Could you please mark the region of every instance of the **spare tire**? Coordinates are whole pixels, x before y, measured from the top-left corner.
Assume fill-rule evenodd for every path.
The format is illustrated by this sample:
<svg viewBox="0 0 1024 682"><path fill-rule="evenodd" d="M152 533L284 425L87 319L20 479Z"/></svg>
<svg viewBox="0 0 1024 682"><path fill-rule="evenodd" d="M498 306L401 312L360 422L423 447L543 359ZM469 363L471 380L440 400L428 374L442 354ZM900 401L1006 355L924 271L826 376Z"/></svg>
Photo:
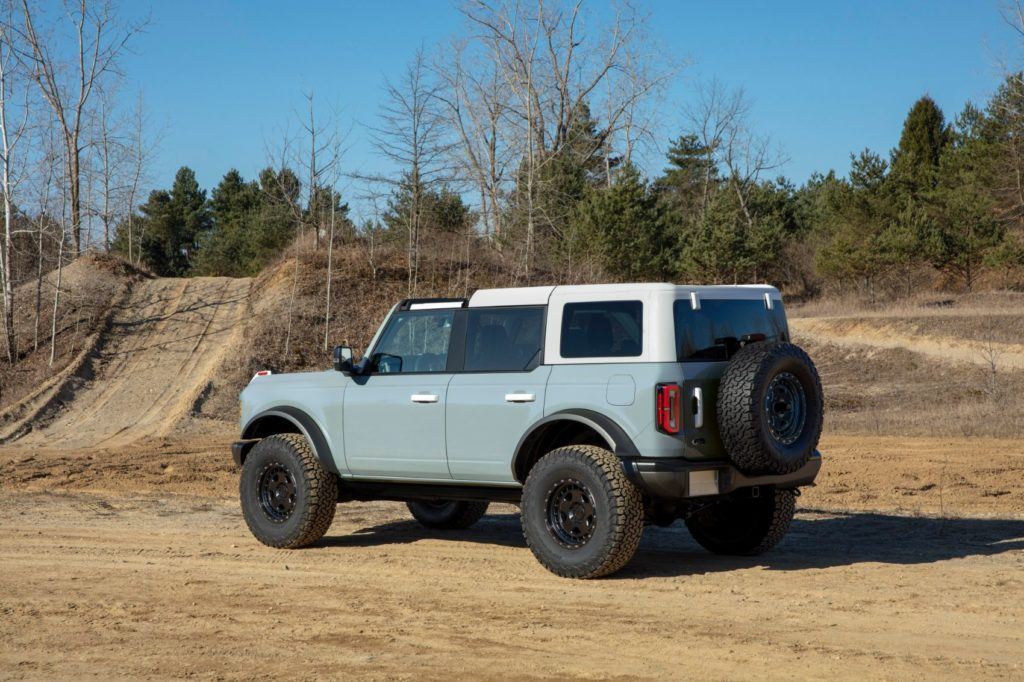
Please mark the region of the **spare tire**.
<svg viewBox="0 0 1024 682"><path fill-rule="evenodd" d="M813 362L802 349L791 343L762 343L747 344L733 356L720 382L717 403L717 420L722 441L730 458L741 471L748 474L784 474L793 472L805 465L817 446L823 423L823 395L819 376Z"/></svg>

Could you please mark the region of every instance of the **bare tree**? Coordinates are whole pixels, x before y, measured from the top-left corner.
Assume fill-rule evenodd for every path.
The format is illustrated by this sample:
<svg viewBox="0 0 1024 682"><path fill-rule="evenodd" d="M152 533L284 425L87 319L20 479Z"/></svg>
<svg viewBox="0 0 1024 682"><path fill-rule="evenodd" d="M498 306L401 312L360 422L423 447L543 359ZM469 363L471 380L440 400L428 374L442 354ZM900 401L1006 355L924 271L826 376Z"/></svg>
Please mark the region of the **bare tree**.
<svg viewBox="0 0 1024 682"><path fill-rule="evenodd" d="M508 94L500 113L503 139L511 146L518 168L512 197L521 210L525 229L522 268L524 276L529 275L538 229L542 224L558 235L565 217L549 214L552 207L537 201L545 181L543 169L568 148L584 162L607 150L612 140L621 139L629 156L643 126L645 105L673 70L653 68L650 54L643 49L645 20L627 3L616 6L612 20L589 30L582 0L569 3L517 0L469 0L461 8L472 33L471 43L494 67L500 91ZM583 141L577 122L597 110L605 114L597 130ZM613 162L609 155L605 168L606 181L610 181Z"/></svg>
<svg viewBox="0 0 1024 682"><path fill-rule="evenodd" d="M386 184L396 189L407 188L410 198L406 213L402 218L407 231L408 291L411 296L416 292L419 279L420 242L425 220L425 198L430 189L450 179L450 169L446 161L451 145L448 141L445 120L440 111L441 103L437 96L440 86L431 79L424 51L420 48L397 83L388 81L385 87L386 100L381 109L379 126L370 127L373 144L377 151L396 166L398 174L394 176L356 176Z"/></svg>
<svg viewBox="0 0 1024 682"><path fill-rule="evenodd" d="M141 259L141 251L135 243L141 244L142 234L135 234L135 208L150 160L155 143L146 143L146 123L142 96L140 92L131 116L132 120L131 136L127 151L129 168L124 200L125 222L127 234L128 261L133 263L133 254L137 264Z"/></svg>
<svg viewBox="0 0 1024 682"><path fill-rule="evenodd" d="M107 0L82 0L67 7L67 17L73 29L75 49L65 65L61 51L65 40L64 35L43 36L29 0L22 0L24 27L21 36L26 46L20 53L27 63L43 97L49 105L62 136L69 198L72 246L76 254L82 251L82 157L84 146L83 133L89 107L96 92L106 78L116 74L118 59L125 50L131 38L140 30L141 26L123 26L116 21L111 3Z"/></svg>
<svg viewBox="0 0 1024 682"><path fill-rule="evenodd" d="M341 178L340 165L342 154L341 139L335 137L331 154L333 164L332 168L330 188L330 211L327 270L326 276L327 280L325 303L324 351L329 349L332 287L333 279L333 256L335 241L337 214L337 185Z"/></svg>
<svg viewBox="0 0 1024 682"><path fill-rule="evenodd" d="M39 144L44 151L40 158L40 180L37 190L38 200L36 210L35 226L36 230L36 271L33 314L34 320L33 350L38 350L42 309L42 286L45 273L45 255L48 237L52 237L51 198L56 171L60 163L59 154L52 129L40 135Z"/></svg>
<svg viewBox="0 0 1024 682"><path fill-rule="evenodd" d="M502 234L502 219L501 200L511 155L511 148L501 134L504 114L507 107L507 90L503 86L496 63L478 57L473 65L466 65L468 49L465 41L453 41L433 69L445 86L437 95L443 103L449 127L456 135L459 142L452 147L456 157L454 165L475 184L480 203L480 213L484 235L494 235L499 245Z"/></svg>
<svg viewBox="0 0 1024 682"><path fill-rule="evenodd" d="M311 90L303 95L307 101L307 113L305 118L300 118L300 124L308 139L309 153L304 159L298 159L306 172L307 182L307 198L306 215L314 230L316 249L320 247L326 207L321 205L322 195L321 189L325 178L335 178L340 152L340 133L335 123L337 115L332 112L327 125L318 120L314 102L315 93Z"/></svg>
<svg viewBox="0 0 1024 682"><path fill-rule="evenodd" d="M6 351L8 362L13 364L17 357L14 311L15 300L13 256L14 218L14 190L16 183L12 169L14 150L27 130L29 108L27 102L23 105L24 117L20 122L9 120L12 112L11 100L15 65L12 55L10 31L6 22L0 25L0 190L3 202L3 232L0 247L0 283L3 300L3 322Z"/></svg>
<svg viewBox="0 0 1024 682"><path fill-rule="evenodd" d="M110 107L110 93L102 92L96 117L95 147L98 155L97 159L100 188L99 206L95 208L103 228L103 249L109 252L111 244L111 227L114 222L118 191L121 189L118 184L123 163L124 151L123 142L118 137Z"/></svg>
<svg viewBox="0 0 1024 682"><path fill-rule="evenodd" d="M60 230L57 257L57 270L51 324L49 364L52 368L56 355L56 342L60 297L63 281L63 269L64 251L67 241L67 224L69 200L68 184L62 182L60 200L61 214L59 224ZM68 174L65 169L65 180Z"/></svg>

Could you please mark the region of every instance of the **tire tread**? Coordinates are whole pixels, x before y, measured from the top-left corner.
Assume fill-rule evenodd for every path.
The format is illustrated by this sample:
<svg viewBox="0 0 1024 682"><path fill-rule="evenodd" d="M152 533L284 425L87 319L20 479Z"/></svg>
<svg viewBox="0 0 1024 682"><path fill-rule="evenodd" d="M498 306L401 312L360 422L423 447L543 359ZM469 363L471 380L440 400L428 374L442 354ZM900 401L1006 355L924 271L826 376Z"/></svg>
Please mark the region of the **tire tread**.
<svg viewBox="0 0 1024 682"><path fill-rule="evenodd" d="M643 529L643 506L640 492L627 478L618 457L607 449L590 445L571 445L554 450L547 454L533 467L527 479L526 488L530 488L530 479L558 461L568 459L583 467L595 469L602 481L605 494L615 501L615 508L620 512L616 515L615 524L608 536L601 552L588 564L576 565L560 561L532 539L524 524L524 536L528 545L540 563L553 573L565 577L590 579L609 575L619 570L630 561L639 546ZM523 490L522 516L533 513L535 500Z"/></svg>

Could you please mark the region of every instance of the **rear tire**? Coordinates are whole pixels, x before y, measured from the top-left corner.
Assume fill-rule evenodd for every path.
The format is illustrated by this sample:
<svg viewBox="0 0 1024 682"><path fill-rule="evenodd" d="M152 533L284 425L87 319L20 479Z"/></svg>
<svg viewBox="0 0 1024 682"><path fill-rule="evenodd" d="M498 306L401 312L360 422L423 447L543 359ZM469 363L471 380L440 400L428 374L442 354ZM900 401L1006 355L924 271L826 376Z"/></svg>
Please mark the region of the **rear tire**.
<svg viewBox="0 0 1024 682"><path fill-rule="evenodd" d="M685 523L695 540L706 549L717 554L747 556L760 554L774 547L788 531L795 513L795 493L791 490L775 490L773 494L767 494L761 497L732 498L716 502L685 519Z"/></svg>
<svg viewBox="0 0 1024 682"><path fill-rule="evenodd" d="M522 494L521 515L525 539L539 562L558 576L574 578L596 578L616 572L632 558L640 542L644 518L640 492L625 476L621 463L614 453L596 446L574 445L554 450L543 457L530 471Z"/></svg>
<svg viewBox="0 0 1024 682"><path fill-rule="evenodd" d="M466 529L474 525L487 511L489 503L484 501L435 500L431 501L423 500L407 501L407 507L415 519L422 525L428 528L449 530L460 529Z"/></svg>
<svg viewBox="0 0 1024 682"><path fill-rule="evenodd" d="M323 468L308 441L300 434L280 434L265 438L255 445L245 460L240 480L240 499L244 517L251 532L262 543L272 547L292 549L312 544L324 535L332 523L338 502L338 490L335 476Z"/></svg>

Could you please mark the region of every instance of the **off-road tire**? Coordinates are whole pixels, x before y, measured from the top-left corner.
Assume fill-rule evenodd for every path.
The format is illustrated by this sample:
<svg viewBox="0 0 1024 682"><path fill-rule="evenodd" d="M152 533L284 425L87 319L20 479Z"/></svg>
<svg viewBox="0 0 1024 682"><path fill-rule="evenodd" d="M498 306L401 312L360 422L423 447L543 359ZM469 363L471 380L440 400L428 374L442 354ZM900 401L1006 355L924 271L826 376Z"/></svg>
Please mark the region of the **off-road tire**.
<svg viewBox="0 0 1024 682"><path fill-rule="evenodd" d="M331 526L338 502L338 490L336 477L324 469L306 438L300 434L280 434L265 438L255 445L244 462L240 482L240 496L244 517L251 532L260 542L271 547L293 549L309 545L320 539ZM270 470L287 473L294 483L294 506L287 518L275 520L265 510L261 500L261 479Z"/></svg>
<svg viewBox="0 0 1024 682"><path fill-rule="evenodd" d="M487 501L471 501L449 500L423 501L414 500L407 502L407 507L414 518L422 525L428 528L447 530L467 529L474 525L479 519L485 515L489 505Z"/></svg>
<svg viewBox="0 0 1024 682"><path fill-rule="evenodd" d="M748 497L727 499L715 502L685 519L685 524L696 541L706 549L716 554L746 556L758 555L774 547L788 531L794 515L796 494L791 490L776 490L755 498Z"/></svg>
<svg viewBox="0 0 1024 682"><path fill-rule="evenodd" d="M553 450L540 459L530 472L524 486L521 504L521 517L525 539L538 561L550 571L562 577L577 578L596 578L611 574L622 568L634 555L640 542L644 519L643 507L640 492L625 476L621 463L614 453L600 447L587 445L573 445ZM576 481L592 498L593 518L592 533L582 545L573 547L562 542L549 524L551 495L567 481Z"/></svg>
<svg viewBox="0 0 1024 682"><path fill-rule="evenodd" d="M802 349L791 343L762 343L746 345L733 356L721 379L717 401L717 422L724 447L730 458L741 471L748 474L789 474L804 466L817 447L823 424L824 405L820 378L812 361ZM765 404L772 381L781 375L792 377L802 390L805 404L805 411L800 432L791 442L782 442L772 434Z"/></svg>

